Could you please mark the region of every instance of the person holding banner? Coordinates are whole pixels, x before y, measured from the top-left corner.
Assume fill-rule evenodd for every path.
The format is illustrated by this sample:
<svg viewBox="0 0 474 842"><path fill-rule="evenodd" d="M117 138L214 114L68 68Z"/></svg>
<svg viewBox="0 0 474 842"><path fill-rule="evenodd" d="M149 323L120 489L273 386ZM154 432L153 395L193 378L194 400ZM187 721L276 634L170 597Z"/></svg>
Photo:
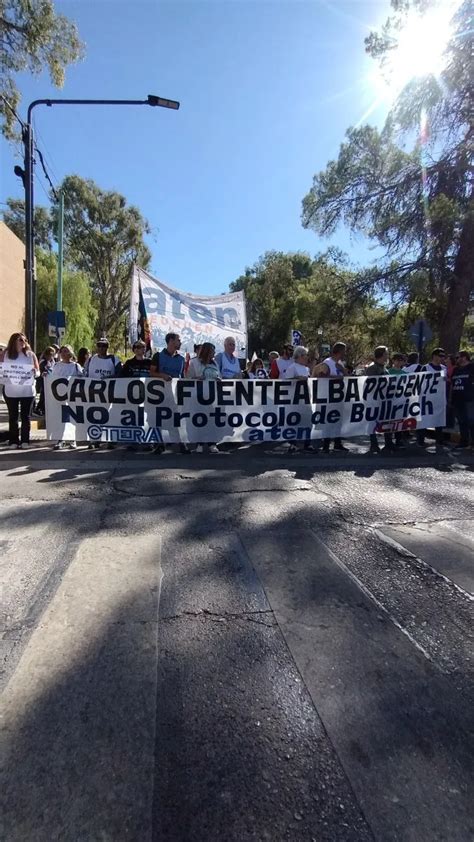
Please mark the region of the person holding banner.
<svg viewBox="0 0 474 842"><path fill-rule="evenodd" d="M179 352L181 345L181 340L179 334L170 332L165 337L166 347L160 352L155 353L151 361L150 373L151 377L156 377L168 382L175 378L180 379L184 377L185 359ZM187 444L182 443L179 447L181 453L186 454L191 452ZM165 451L164 445L156 445L155 449L155 453L160 454Z"/></svg>
<svg viewBox="0 0 474 842"><path fill-rule="evenodd" d="M293 359L293 346L290 344L284 344L281 355L273 359L270 366L270 379L285 379L285 374Z"/></svg>
<svg viewBox="0 0 474 842"><path fill-rule="evenodd" d="M214 358L215 352L215 346L211 343L206 342L202 344L196 357L191 360L187 374L187 379L206 380L217 380L221 379L220 371ZM220 453L216 443L198 443L196 447L196 453L203 453L206 448L211 453Z"/></svg>
<svg viewBox="0 0 474 842"><path fill-rule="evenodd" d="M115 377L120 375L121 365L120 359L116 356L108 353L109 343L106 337L101 337L96 344L96 354L92 355L87 361L84 370L84 376L96 380L101 380Z"/></svg>
<svg viewBox="0 0 474 842"><path fill-rule="evenodd" d="M365 370L365 374L370 377L389 376L389 371L387 367L388 357L388 348L385 346L378 346L374 352L374 360ZM401 433L396 433L396 445L394 445L392 435L389 431L384 434L384 451L388 453L393 452L396 446L398 447L402 446ZM376 432L370 434L370 453L380 453Z"/></svg>
<svg viewBox="0 0 474 842"><path fill-rule="evenodd" d="M185 360L183 356L178 353L181 347L181 340L178 334L169 332L165 337L166 347L161 351L154 354L151 361L150 375L166 381L170 381L174 378L182 378L184 373Z"/></svg>
<svg viewBox="0 0 474 842"><path fill-rule="evenodd" d="M269 376L267 371L264 366L263 359L256 357L250 364L248 368L248 379L268 379Z"/></svg>
<svg viewBox="0 0 474 842"><path fill-rule="evenodd" d="M293 358L285 372L284 379L307 380L310 375L310 370L308 364L308 349L303 346L296 346L293 351ZM319 447L314 447L311 442L307 441L303 443L302 449L305 451L317 451ZM296 445L290 445L289 452L293 452L301 449Z"/></svg>
<svg viewBox="0 0 474 842"><path fill-rule="evenodd" d="M285 379L306 379L309 377L310 373L308 365L308 349L303 346L295 346L293 353L293 358L285 373Z"/></svg>
<svg viewBox="0 0 474 842"><path fill-rule="evenodd" d="M150 376L151 360L145 357L146 348L146 344L143 340L139 339L133 344L134 357L127 360L122 366L121 373L121 377L135 378L136 377L146 377Z"/></svg>
<svg viewBox="0 0 474 842"><path fill-rule="evenodd" d="M4 395L7 406L9 419L9 447L22 449L28 446L30 435L30 417L35 395L35 379L39 374L39 365L36 356L31 349L23 333L13 333L9 339L2 363L2 375L4 382ZM21 430L20 437L18 426L19 416L21 420Z"/></svg>
<svg viewBox="0 0 474 842"><path fill-rule="evenodd" d="M220 372L222 379L242 379L242 374L238 357L235 354L236 343L235 338L228 336L224 341L224 352L217 354L215 360Z"/></svg>
<svg viewBox="0 0 474 842"><path fill-rule="evenodd" d="M69 345L62 345L59 350L59 360L55 363L51 373L55 378L64 377L83 377L83 368L76 360L73 348ZM54 450L59 450L69 448L74 450L78 448L75 440L65 441L60 440L54 446Z"/></svg>
<svg viewBox="0 0 474 842"><path fill-rule="evenodd" d="M337 378L346 376L347 372L343 364L343 359L346 352L346 344L342 342L337 342L333 345L331 355L322 362L315 365L312 373L312 377L324 377ZM343 445L341 436L334 439L334 450L343 451L349 450ZM327 438L323 440L323 452L329 452L331 439Z"/></svg>

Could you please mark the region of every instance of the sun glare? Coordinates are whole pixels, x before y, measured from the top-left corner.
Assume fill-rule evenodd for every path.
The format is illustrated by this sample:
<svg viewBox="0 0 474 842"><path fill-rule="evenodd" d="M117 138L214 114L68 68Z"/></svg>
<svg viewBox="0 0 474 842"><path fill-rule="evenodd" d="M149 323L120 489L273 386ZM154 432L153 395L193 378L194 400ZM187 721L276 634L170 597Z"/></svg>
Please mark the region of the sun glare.
<svg viewBox="0 0 474 842"><path fill-rule="evenodd" d="M389 53L381 74L383 83L389 90L392 96L396 96L412 79L429 75L439 76L444 68L446 60L445 51L452 32L452 18L460 3L447 0L440 0L439 5L435 5L422 15L413 10L409 13L405 26L401 30L392 49Z"/></svg>

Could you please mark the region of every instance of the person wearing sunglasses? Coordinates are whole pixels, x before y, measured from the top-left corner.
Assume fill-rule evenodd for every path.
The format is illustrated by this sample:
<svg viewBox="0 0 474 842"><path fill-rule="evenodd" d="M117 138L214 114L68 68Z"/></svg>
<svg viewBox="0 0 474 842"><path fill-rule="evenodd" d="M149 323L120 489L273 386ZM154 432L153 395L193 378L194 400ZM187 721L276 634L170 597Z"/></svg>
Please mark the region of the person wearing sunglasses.
<svg viewBox="0 0 474 842"><path fill-rule="evenodd" d="M109 343L106 337L101 337L96 344L96 353L91 356L87 361L84 368L84 376L96 380L102 380L120 376L122 366L119 358L112 354L108 354ZM89 449L97 449L101 446L99 442L89 443ZM109 443L107 448L112 449L116 445Z"/></svg>
<svg viewBox="0 0 474 842"><path fill-rule="evenodd" d="M9 428L9 437L8 442L10 447L21 449L28 447L30 436L30 418L33 406L35 393L35 378L39 376L39 365L36 356L32 351L24 334L17 332L11 335L2 360L7 372L4 376L4 395L8 410ZM21 418L21 429L19 433L18 425ZM9 366L9 362L15 364Z"/></svg>
<svg viewBox="0 0 474 842"><path fill-rule="evenodd" d="M121 365L119 358L112 354L108 354L109 342L105 337L101 337L96 344L96 353L91 356L86 363L84 370L84 376L96 380L108 379L120 375Z"/></svg>

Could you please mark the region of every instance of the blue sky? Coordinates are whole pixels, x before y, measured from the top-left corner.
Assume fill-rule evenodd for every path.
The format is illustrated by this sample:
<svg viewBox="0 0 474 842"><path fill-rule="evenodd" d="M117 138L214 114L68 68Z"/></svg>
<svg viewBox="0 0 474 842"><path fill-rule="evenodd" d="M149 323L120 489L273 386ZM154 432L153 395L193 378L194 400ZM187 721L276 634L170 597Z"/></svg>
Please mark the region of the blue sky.
<svg viewBox="0 0 474 842"><path fill-rule="evenodd" d="M300 227L301 200L310 187L313 175L336 156L346 128L359 122L376 95L368 79L372 64L362 49L364 36L385 19L389 0L323 0L280 2L219 0L158 2L149 0L82 0L56 3L57 9L76 21L86 46L85 60L69 68L62 92L52 88L47 77L20 76L18 82L24 99L19 111L24 117L28 102L38 97L99 98L145 98L149 92L181 101L179 113L158 108L36 108L37 143L45 154L55 183L71 172L93 179L103 188L118 190L146 216L155 232L151 240L153 272L173 286L197 293L218 294L268 249L320 251L329 244ZM21 184L12 173L16 150L2 139L0 203L8 196L22 196ZM367 243L343 230L331 241L346 250L355 263L373 260ZM45 204L44 179L39 168L35 201ZM383 109L376 110L369 119L375 124L383 121Z"/></svg>

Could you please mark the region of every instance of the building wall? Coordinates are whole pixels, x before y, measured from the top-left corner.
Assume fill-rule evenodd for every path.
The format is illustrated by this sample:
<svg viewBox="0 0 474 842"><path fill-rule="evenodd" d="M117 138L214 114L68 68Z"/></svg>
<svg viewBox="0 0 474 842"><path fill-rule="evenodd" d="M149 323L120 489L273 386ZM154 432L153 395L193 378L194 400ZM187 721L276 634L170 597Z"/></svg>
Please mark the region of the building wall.
<svg viewBox="0 0 474 842"><path fill-rule="evenodd" d="M22 331L24 327L25 282L24 269L25 247L23 243L7 226L4 222L0 220L0 345L6 345L8 339L13 332Z"/></svg>

